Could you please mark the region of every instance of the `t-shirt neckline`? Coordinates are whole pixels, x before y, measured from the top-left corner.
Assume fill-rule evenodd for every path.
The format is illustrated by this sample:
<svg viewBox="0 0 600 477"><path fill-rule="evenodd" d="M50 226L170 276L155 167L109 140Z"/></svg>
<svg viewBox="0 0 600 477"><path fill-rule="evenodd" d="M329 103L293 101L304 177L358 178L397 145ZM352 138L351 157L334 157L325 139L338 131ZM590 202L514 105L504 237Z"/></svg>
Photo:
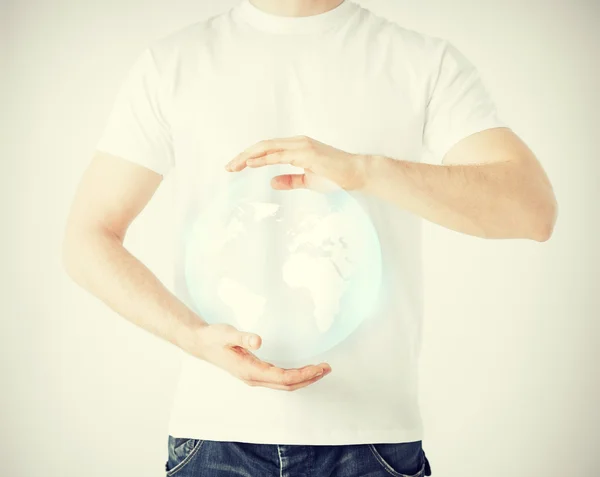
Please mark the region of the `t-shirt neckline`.
<svg viewBox="0 0 600 477"><path fill-rule="evenodd" d="M253 5L250 0L242 0L233 11L234 17L258 30L270 33L279 34L301 34L320 33L333 28L349 17L352 12L357 8L357 5L349 0L345 0L335 8L319 14L299 17L285 16L273 14L264 11Z"/></svg>

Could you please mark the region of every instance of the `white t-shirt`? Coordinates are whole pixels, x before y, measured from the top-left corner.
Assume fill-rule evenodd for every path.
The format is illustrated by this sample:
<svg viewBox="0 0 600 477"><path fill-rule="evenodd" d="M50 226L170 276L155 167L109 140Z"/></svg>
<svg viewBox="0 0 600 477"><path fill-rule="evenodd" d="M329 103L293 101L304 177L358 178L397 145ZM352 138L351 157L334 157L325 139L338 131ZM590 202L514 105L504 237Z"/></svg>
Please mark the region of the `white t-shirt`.
<svg viewBox="0 0 600 477"><path fill-rule="evenodd" d="M157 40L138 57L121 88L98 148L163 174L175 174L175 253L179 255L185 221L191 210L207 207L226 172L223 165L249 146L264 139L305 135L348 152L383 155L399 160L438 162L457 141L484 129L505 126L473 65L450 42L403 28L348 0L333 10L306 18L269 15L243 0L231 10ZM326 445L409 442L424 438L417 394L422 312L420 218L368 195L358 197L378 235L382 256L381 289L377 309L343 342L309 362L328 361L333 373L314 384L293 393L249 386L216 367L182 352L182 364L169 426L170 435L200 439L275 444ZM175 270L175 294L190 304L180 272Z"/></svg>

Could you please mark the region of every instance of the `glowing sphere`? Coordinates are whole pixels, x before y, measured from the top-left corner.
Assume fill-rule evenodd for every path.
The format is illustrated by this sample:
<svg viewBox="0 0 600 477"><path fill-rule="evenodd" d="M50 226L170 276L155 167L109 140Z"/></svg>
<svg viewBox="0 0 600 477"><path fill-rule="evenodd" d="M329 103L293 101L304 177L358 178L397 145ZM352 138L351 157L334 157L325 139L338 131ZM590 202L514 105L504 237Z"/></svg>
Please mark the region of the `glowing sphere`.
<svg viewBox="0 0 600 477"><path fill-rule="evenodd" d="M373 310L377 302L381 280L381 249L374 226L362 207L349 193L339 188L326 193L302 189L287 191L274 191L269 184L270 177L245 170L218 195L211 200L209 205L189 222L184 240L184 270L186 286L196 312L209 323L229 323L241 330L260 334L264 343L255 353L258 357L276 364L308 364L307 360L331 349L349 336Z"/></svg>

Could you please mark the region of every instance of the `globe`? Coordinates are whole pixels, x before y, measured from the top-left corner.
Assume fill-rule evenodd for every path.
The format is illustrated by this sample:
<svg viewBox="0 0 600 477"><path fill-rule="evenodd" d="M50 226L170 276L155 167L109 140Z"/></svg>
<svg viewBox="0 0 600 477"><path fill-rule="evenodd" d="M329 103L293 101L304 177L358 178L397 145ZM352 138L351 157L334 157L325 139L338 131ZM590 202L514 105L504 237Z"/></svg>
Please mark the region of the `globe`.
<svg viewBox="0 0 600 477"><path fill-rule="evenodd" d="M381 280L381 250L376 230L360 203L349 193L336 186L323 193L305 189L281 191L270 188L270 178L251 170L226 184L197 215L189 220L184 239L184 271L186 287L195 311L208 323L228 323L241 330L260 334L263 346L254 352L259 358L275 364L298 365L335 347L349 337L372 312L377 303Z"/></svg>

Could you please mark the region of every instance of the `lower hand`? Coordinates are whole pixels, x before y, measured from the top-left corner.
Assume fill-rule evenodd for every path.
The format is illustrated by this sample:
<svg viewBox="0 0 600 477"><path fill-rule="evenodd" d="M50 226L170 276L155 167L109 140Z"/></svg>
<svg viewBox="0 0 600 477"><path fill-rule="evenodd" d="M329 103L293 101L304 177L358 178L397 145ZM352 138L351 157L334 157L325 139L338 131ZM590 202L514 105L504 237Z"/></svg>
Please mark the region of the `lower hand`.
<svg viewBox="0 0 600 477"><path fill-rule="evenodd" d="M318 188L315 175L329 180L346 190L356 190L364 187L366 179L365 166L366 156L345 152L306 136L267 140L259 142L243 151L225 166L226 170L230 172L238 172L248 167L253 168L276 164L288 164L304 168L304 174L287 174L274 177L271 184L274 189L283 190L302 188L314 189Z"/></svg>
<svg viewBox="0 0 600 477"><path fill-rule="evenodd" d="M278 390L293 391L309 385L321 379L331 372L331 367L326 363L305 366L300 368L288 369L279 368L270 363L262 361L255 356L251 351L261 348L261 339L257 334L242 332L228 324L207 324L193 331L197 335L191 350L185 350L199 358L211 363L228 372L250 386L260 386Z"/></svg>

